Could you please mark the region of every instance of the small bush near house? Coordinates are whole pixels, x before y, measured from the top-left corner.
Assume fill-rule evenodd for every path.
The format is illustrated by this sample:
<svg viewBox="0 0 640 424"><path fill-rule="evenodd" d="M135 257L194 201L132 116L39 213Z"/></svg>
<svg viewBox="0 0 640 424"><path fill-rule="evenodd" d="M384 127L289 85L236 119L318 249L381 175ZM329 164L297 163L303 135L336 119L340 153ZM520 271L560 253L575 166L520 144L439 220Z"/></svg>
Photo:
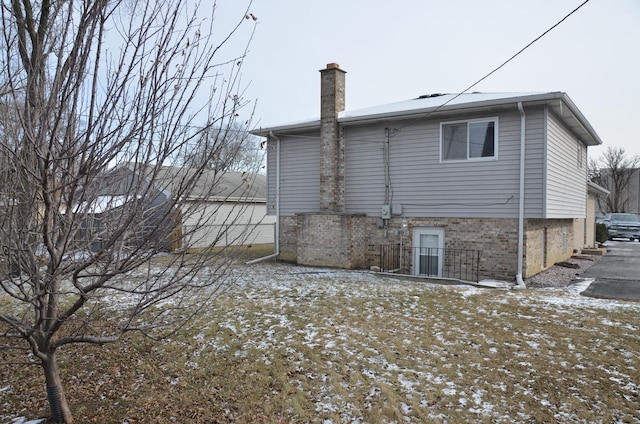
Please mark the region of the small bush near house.
<svg viewBox="0 0 640 424"><path fill-rule="evenodd" d="M596 226L596 235L595 237L597 242L602 243L608 240L609 236L608 230L605 224L601 223L597 223Z"/></svg>

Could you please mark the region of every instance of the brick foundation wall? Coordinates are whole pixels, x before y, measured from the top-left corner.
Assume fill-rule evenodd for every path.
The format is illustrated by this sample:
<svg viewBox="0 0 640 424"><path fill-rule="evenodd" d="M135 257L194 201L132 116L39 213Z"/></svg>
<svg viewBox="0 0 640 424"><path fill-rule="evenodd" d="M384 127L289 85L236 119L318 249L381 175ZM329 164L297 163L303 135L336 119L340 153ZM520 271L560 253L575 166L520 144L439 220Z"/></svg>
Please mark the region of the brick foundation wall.
<svg viewBox="0 0 640 424"><path fill-rule="evenodd" d="M299 235L297 253L297 263L306 265L336 267L350 269L361 269L365 267L364 254L364 248L366 236L363 226L366 217L362 215L351 215L336 213L309 213L300 215Z"/></svg>
<svg viewBox="0 0 640 424"><path fill-rule="evenodd" d="M514 280L517 266L517 219L496 219L484 218L480 219L466 218L404 218L408 221L409 231L408 240L404 244L411 247L413 232L414 228L442 228L445 234L444 239L444 249L464 249L477 250L481 251L479 275L479 279L492 278L510 281ZM400 230L402 218L392 218L390 222L390 230L387 238L381 237L374 238L375 242L388 244L399 243L400 237L395 234ZM379 251L374 258L370 258L371 263L379 261Z"/></svg>
<svg viewBox="0 0 640 424"><path fill-rule="evenodd" d="M525 258L524 271L525 277L536 274L558 262L564 261L570 258L577 246L581 245L580 240L576 240L576 236L580 237L583 233L575 234L574 219L530 219L525 222Z"/></svg>
<svg viewBox="0 0 640 424"><path fill-rule="evenodd" d="M387 228L378 228L378 218L355 215L316 213L290 217L282 217L280 225L280 259L307 265L357 269L367 269L380 264L380 246L399 244L402 218L389 219ZM518 219L466 218L405 218L408 224L408 235L403 237L403 245L412 248L413 229L418 228L442 228L445 233L445 249L478 249L481 253L479 279L491 278L514 282L517 271ZM546 236L546 266L569 259L573 253L575 244L572 219L562 220L525 220L523 277L527 278L543 270L543 246ZM411 269L411 256L407 260L407 269Z"/></svg>
<svg viewBox="0 0 640 424"><path fill-rule="evenodd" d="M298 246L299 234L300 216L281 216L279 223L280 232L279 237L279 251L278 260L296 263L298 255Z"/></svg>

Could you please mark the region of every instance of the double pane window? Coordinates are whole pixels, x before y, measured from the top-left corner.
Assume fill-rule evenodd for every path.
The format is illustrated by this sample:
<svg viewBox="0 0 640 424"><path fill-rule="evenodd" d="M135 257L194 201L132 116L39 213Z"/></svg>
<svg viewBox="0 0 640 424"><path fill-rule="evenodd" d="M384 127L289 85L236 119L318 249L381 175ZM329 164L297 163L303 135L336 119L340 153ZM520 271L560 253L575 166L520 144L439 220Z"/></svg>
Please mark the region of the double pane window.
<svg viewBox="0 0 640 424"><path fill-rule="evenodd" d="M441 123L441 157L443 161L462 160L485 158L491 158L495 157L497 142L496 134L497 120L478 120L461 122L445 123Z"/></svg>

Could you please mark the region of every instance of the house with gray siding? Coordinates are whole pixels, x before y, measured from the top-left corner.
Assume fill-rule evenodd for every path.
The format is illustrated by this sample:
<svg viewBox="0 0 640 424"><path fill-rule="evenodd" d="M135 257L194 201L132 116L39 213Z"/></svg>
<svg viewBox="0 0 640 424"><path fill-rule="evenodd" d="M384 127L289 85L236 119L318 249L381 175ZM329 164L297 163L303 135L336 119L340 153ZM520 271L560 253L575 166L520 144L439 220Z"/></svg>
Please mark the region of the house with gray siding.
<svg viewBox="0 0 640 424"><path fill-rule="evenodd" d="M253 133L267 138L268 149L267 170L267 213L276 217L278 258L300 264L358 269L380 266L385 256L395 256L398 269L409 274L444 277L454 251L463 256L458 265L462 267L476 260L477 274L473 279L493 278L519 282L595 243L588 239L587 147L601 144L600 138L565 92L427 94L407 101L359 110L345 109L345 72L333 62L321 71L321 118L258 129Z"/></svg>

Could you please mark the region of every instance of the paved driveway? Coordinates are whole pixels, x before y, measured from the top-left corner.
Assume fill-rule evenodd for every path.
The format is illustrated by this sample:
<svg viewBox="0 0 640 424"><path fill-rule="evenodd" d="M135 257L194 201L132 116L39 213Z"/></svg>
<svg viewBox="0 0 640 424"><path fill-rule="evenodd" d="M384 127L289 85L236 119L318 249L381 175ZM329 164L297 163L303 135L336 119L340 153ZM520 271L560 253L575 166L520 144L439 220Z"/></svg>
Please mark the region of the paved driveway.
<svg viewBox="0 0 640 424"><path fill-rule="evenodd" d="M599 261L584 272L580 277L585 278L595 278L594 282L581 294L586 296L627 300L640 300L640 242L633 242L618 240L606 242L608 253Z"/></svg>

